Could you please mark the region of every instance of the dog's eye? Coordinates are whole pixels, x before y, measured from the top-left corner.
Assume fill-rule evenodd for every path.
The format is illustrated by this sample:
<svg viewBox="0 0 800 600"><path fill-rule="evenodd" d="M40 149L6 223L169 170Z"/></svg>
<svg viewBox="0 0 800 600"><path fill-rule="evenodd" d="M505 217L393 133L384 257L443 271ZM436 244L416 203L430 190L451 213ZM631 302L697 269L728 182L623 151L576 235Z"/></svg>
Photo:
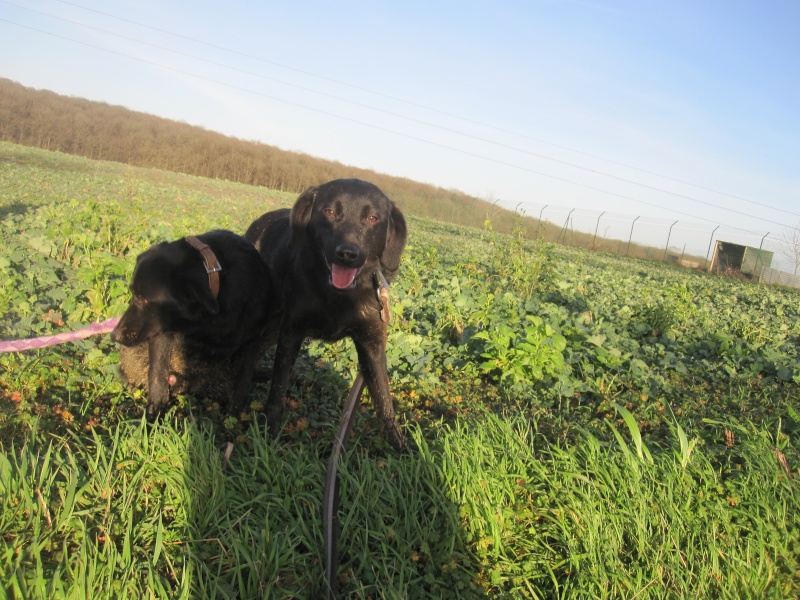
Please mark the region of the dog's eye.
<svg viewBox="0 0 800 600"><path fill-rule="evenodd" d="M334 209L330 208L326 208L323 212L325 216L331 219L335 218L336 214Z"/></svg>
<svg viewBox="0 0 800 600"><path fill-rule="evenodd" d="M374 224L380 221L378 217L374 215L371 215L367 217L367 222L370 224Z"/></svg>

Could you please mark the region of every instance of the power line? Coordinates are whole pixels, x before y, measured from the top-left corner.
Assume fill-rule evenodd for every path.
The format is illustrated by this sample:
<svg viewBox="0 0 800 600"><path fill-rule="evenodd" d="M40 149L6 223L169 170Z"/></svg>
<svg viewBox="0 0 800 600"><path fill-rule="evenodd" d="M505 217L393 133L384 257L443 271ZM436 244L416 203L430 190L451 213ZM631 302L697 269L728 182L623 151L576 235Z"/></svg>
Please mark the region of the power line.
<svg viewBox="0 0 800 600"><path fill-rule="evenodd" d="M419 124L471 139L559 164L640 187L725 211L775 224L779 223L728 207L640 182L587 167L540 153L521 148L420 119L339 96L244 69L164 46L141 40L137 38L117 33L33 9L26 8L5 0L0 0L5 3L68 23L124 39L234 71L309 92ZM768 207L774 210L797 216L800 214L777 208ZM138 25L160 31L164 30L133 22ZM84 8L64 0L57 0L63 3ZM113 16L103 12L86 9L108 16ZM187 38L200 43L204 42ZM213 47L218 47L212 44L207 44Z"/></svg>
<svg viewBox="0 0 800 600"><path fill-rule="evenodd" d="M515 131L496 126L450 112L402 98L294 67L247 53L119 16L65 0L55 0L60 3L98 14L195 43L247 58L363 92L386 98L514 136L519 137L619 166L670 181L734 199L779 212L800 217L800 213L793 212L764 203L700 185L618 161ZM470 137L550 160L555 160L564 164L666 193L690 200L704 202L691 197L678 194L598 171L555 159L536 153L523 150L471 135ZM730 209L713 204L708 205L725 210ZM2 2L18 6L6 0L0 0ZM470 135L459 132L461 135Z"/></svg>
<svg viewBox="0 0 800 600"><path fill-rule="evenodd" d="M679 214L718 225L716 221L614 192L547 173L498 159L443 144L348 117L267 94L172 67L93 44L0 18L0 21L105 52L148 64L158 68L178 73L269 99L354 123L360 125L389 133L497 164L512 168L611 196ZM760 217L721 207L722 209L783 227L785 224ZM733 226L725 225L730 228L752 233L750 230Z"/></svg>

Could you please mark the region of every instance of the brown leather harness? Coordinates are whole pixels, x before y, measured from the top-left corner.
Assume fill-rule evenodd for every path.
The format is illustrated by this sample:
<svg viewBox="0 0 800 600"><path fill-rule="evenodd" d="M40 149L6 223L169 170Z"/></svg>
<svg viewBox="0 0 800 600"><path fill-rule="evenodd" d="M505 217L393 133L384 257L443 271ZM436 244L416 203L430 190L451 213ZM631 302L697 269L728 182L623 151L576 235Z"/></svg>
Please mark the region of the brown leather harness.
<svg viewBox="0 0 800 600"><path fill-rule="evenodd" d="M203 257L206 271L208 275L211 292L215 300L217 299L220 287L219 274L222 268L215 254L209 246L194 236L187 236L185 239L190 245L200 252Z"/></svg>

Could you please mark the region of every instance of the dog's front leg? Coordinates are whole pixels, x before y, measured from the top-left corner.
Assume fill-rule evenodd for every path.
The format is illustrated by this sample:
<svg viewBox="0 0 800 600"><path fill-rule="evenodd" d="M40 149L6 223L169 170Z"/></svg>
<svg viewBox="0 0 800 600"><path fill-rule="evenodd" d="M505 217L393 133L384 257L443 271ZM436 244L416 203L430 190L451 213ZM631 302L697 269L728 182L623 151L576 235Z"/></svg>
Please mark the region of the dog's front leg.
<svg viewBox="0 0 800 600"><path fill-rule="evenodd" d="M379 420L381 430L395 449L402 450L406 447L405 437L401 431L397 422L392 398L390 394L386 356L386 346L382 330L379 336L373 335L361 340L354 340L359 360L360 369L363 374Z"/></svg>
<svg viewBox="0 0 800 600"><path fill-rule="evenodd" d="M168 406L170 390L169 383L171 354L175 338L173 334L166 333L151 338L148 342L149 368L148 377L148 402L146 410L147 418L152 420Z"/></svg>
<svg viewBox="0 0 800 600"><path fill-rule="evenodd" d="M270 434L274 437L279 433L282 425L283 405L284 397L288 389L291 374L304 338L295 334L284 327L279 334L273 367L271 384L266 409L266 413Z"/></svg>

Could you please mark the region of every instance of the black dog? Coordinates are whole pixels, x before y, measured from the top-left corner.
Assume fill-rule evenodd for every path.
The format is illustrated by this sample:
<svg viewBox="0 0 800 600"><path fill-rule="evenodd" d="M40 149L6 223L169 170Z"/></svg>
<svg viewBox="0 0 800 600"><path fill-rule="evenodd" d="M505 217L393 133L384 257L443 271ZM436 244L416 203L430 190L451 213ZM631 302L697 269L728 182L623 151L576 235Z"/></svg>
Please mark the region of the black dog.
<svg viewBox="0 0 800 600"><path fill-rule="evenodd" d="M280 430L284 396L287 390L292 369L304 339L308 337L334 342L348 336L354 340L361 369L383 430L396 448L405 447L405 440L397 425L389 387L386 358L385 326L377 293L396 274L407 235L405 220L400 210L375 185L356 179L341 179L310 188L301 194L291 210L283 209L264 214L248 228L245 238L254 244L269 266L276 292L281 297L279 333L267 406L267 416L271 433L276 434Z"/></svg>
<svg viewBox="0 0 800 600"><path fill-rule="evenodd" d="M120 360L122 373L132 386L148 389L147 417L151 419L166 408L170 393L186 392L224 402L231 414L236 415L243 409L249 392L256 363L264 348L265 328L273 300L269 269L253 246L242 237L231 232L218 230L198 236L157 244L138 256L130 287L134 297L110 337L121 345Z"/></svg>

